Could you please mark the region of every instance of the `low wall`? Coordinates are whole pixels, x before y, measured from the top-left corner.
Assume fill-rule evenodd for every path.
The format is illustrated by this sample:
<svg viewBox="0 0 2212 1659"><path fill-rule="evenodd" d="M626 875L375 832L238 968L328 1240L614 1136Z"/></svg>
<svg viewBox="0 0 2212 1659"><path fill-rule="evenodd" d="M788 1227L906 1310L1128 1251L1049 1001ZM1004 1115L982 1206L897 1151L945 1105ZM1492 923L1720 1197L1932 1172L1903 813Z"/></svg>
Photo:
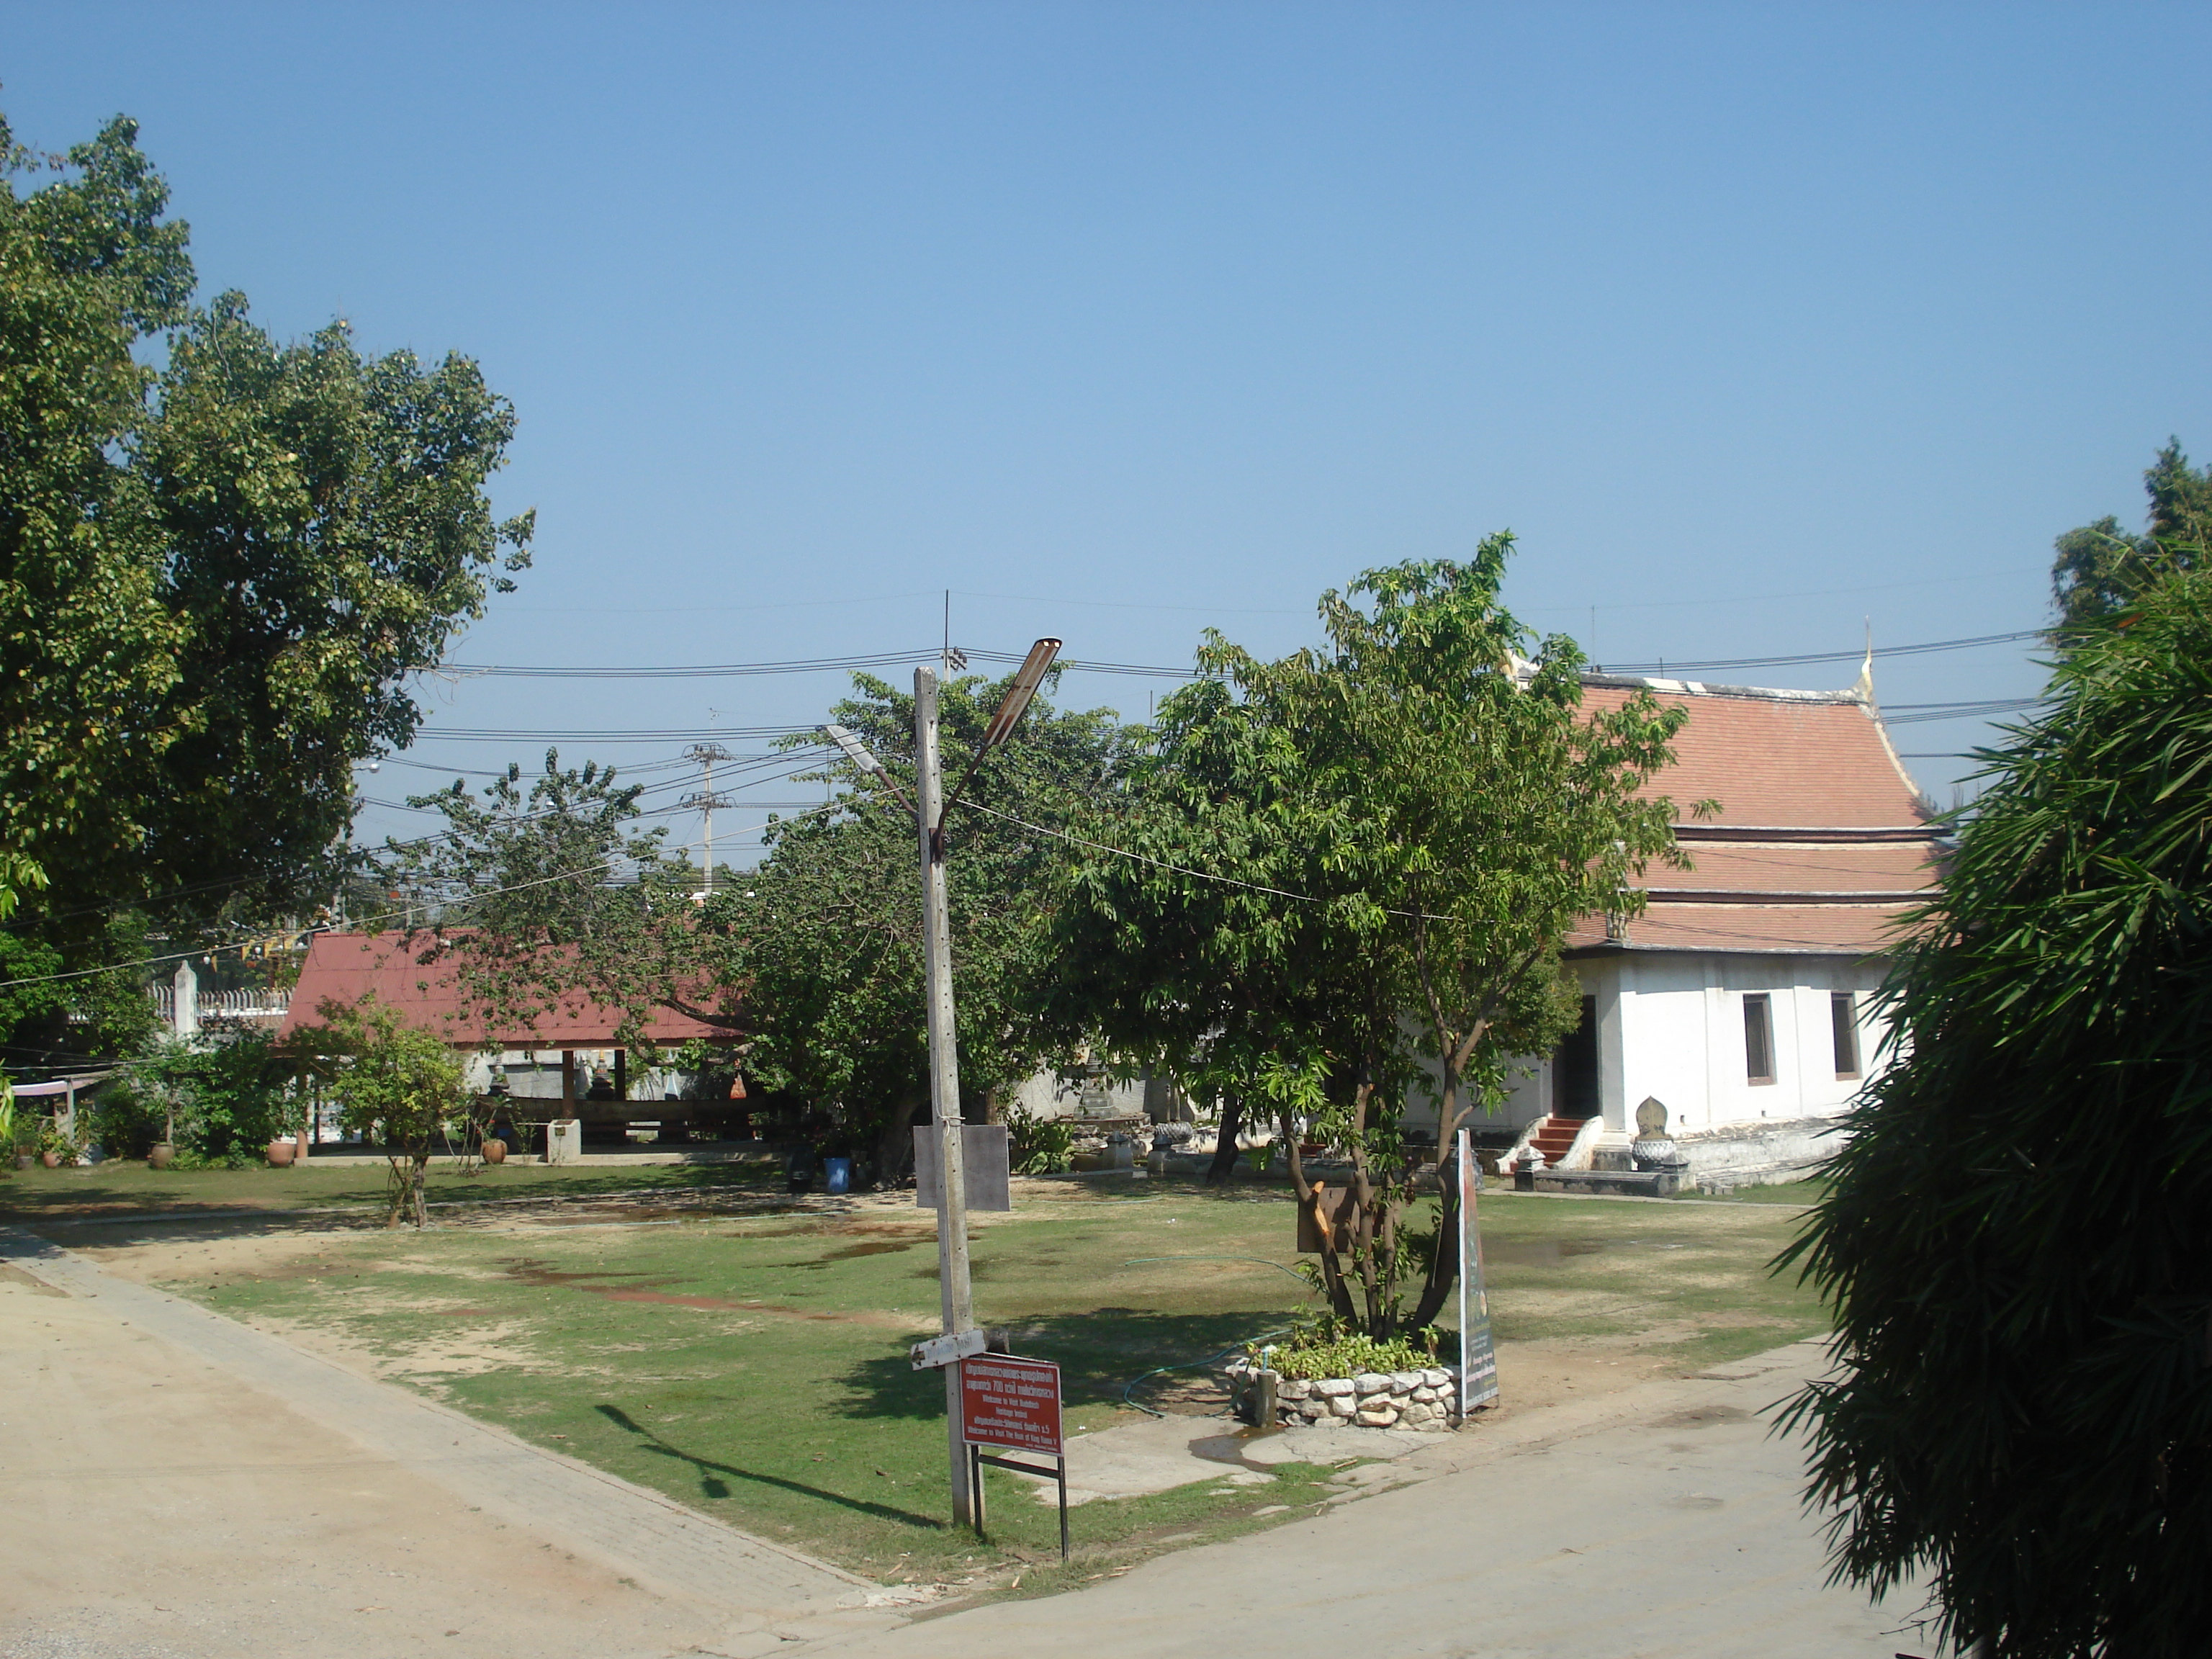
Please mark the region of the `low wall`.
<svg viewBox="0 0 2212 1659"><path fill-rule="evenodd" d="M1447 1365L1389 1373L1364 1373L1348 1377L1291 1380L1240 1358L1229 1367L1232 1393L1240 1395L1273 1377L1277 1401L1277 1426L1290 1427L1332 1422L1351 1426L1443 1432L1457 1427L1457 1367Z"/></svg>
<svg viewBox="0 0 2212 1659"><path fill-rule="evenodd" d="M1842 1147L1845 1133L1838 1118L1821 1117L1730 1125L1675 1136L1678 1156L1686 1160L1683 1183L1706 1193L1725 1192L1737 1187L1781 1183L1798 1180L1814 1173Z"/></svg>

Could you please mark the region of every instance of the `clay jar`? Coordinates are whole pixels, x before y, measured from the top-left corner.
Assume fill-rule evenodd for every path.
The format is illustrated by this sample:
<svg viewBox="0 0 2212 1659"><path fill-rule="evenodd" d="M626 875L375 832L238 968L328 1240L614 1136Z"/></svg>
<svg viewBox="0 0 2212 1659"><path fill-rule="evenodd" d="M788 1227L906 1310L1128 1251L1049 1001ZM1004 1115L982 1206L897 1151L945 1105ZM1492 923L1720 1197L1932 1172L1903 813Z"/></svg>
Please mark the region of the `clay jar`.
<svg viewBox="0 0 2212 1659"><path fill-rule="evenodd" d="M150 1148L148 1161L149 1166L157 1170L169 1169L173 1160L175 1149L172 1143L159 1143Z"/></svg>
<svg viewBox="0 0 2212 1659"><path fill-rule="evenodd" d="M276 1168L285 1168L292 1165L297 1155L297 1146L295 1142L289 1139L270 1142L266 1149L266 1154L269 1164Z"/></svg>
<svg viewBox="0 0 2212 1659"><path fill-rule="evenodd" d="M508 1150L504 1140L497 1138L486 1138L482 1144L482 1154L483 1161L488 1164L503 1164Z"/></svg>

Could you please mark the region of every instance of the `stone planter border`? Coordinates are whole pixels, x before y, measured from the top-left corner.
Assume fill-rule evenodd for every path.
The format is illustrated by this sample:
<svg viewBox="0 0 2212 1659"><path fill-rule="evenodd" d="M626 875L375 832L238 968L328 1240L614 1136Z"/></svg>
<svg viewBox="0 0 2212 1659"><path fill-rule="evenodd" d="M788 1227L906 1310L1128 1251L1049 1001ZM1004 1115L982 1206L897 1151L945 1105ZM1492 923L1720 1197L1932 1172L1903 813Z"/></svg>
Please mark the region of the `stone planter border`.
<svg viewBox="0 0 2212 1659"><path fill-rule="evenodd" d="M1457 1427L1458 1368L1449 1364L1390 1373L1370 1372L1347 1377L1290 1380L1242 1358L1231 1362L1228 1369L1232 1394L1241 1401L1262 1397L1267 1382L1273 1382L1279 1428L1334 1424L1352 1427L1391 1428L1425 1432L1447 1432Z"/></svg>

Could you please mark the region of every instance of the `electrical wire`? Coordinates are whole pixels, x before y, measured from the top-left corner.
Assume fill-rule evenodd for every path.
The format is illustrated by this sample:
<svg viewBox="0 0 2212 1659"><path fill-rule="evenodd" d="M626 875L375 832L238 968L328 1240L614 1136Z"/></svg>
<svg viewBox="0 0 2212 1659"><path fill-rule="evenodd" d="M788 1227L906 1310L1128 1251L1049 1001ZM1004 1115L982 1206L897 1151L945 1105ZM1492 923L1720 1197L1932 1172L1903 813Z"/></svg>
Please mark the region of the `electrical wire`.
<svg viewBox="0 0 2212 1659"><path fill-rule="evenodd" d="M846 671L930 661L942 655L939 646L925 649L785 660L635 666L453 663L425 672L447 672L468 678L494 677L587 679L651 679L735 677ZM1632 675L1790 665L1861 659L1867 653L1862 648L1770 656L1609 665L1591 669L1595 673ZM1877 659L1978 648L2049 637L2051 630L2038 629L1872 648ZM1211 671L1197 668L1067 659L1062 659L1056 666L1072 672L1188 679L1206 678ZM1021 662L1027 653L970 647L962 653L969 660L1009 665Z"/></svg>

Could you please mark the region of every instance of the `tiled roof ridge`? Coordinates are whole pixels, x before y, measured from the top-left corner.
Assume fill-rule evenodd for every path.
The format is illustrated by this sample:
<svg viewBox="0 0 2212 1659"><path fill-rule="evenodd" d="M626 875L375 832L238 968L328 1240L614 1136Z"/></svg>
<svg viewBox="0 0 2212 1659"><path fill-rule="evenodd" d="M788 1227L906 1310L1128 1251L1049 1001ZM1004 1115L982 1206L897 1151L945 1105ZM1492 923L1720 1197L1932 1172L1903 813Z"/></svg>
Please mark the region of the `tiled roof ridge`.
<svg viewBox="0 0 2212 1659"><path fill-rule="evenodd" d="M1583 686L1616 690L1647 690L1673 696L1710 696L1821 704L1854 704L1871 709L1870 700L1855 687L1832 690L1759 687L1656 677L1605 673L1601 670L1585 672L1580 678Z"/></svg>

